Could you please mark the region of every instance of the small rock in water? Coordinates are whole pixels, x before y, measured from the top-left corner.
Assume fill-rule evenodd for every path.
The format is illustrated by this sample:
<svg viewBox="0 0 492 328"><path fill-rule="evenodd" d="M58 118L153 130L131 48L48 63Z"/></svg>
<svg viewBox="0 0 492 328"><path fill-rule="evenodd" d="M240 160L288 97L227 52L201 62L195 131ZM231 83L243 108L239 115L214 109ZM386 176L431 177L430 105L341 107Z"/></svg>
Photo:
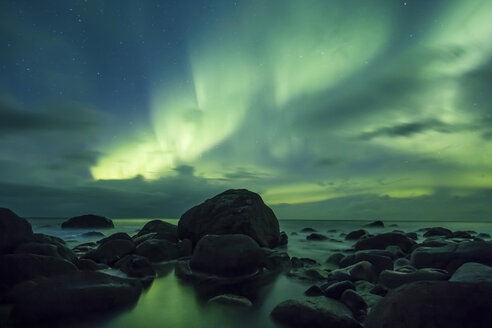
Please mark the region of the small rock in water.
<svg viewBox="0 0 492 328"><path fill-rule="evenodd" d="M492 283L492 267L478 263L468 262L459 267L456 271L452 276L449 281L461 282L476 283L481 283L483 282Z"/></svg>
<svg viewBox="0 0 492 328"><path fill-rule="evenodd" d="M81 237L89 238L87 237L104 237L104 234L100 232L94 231L91 231L83 233L82 232Z"/></svg>
<svg viewBox="0 0 492 328"><path fill-rule="evenodd" d="M88 228L86 229L95 228L114 228L113 222L109 219L105 217L91 214L73 217L62 223L62 229L66 229L71 228L77 229Z"/></svg>
<svg viewBox="0 0 492 328"><path fill-rule="evenodd" d="M364 236L365 236L369 233L367 231L363 229L358 229L360 230L356 230L349 233L345 236L345 240L357 240Z"/></svg>
<svg viewBox="0 0 492 328"><path fill-rule="evenodd" d="M324 295L331 298L335 299L339 299L344 292L345 290L350 289L355 290L355 286L351 281L345 280L346 281L337 282L333 284L329 285L329 286L322 290Z"/></svg>
<svg viewBox="0 0 492 328"><path fill-rule="evenodd" d="M440 227L432 227L425 232L423 236L426 237L438 236L451 237L452 235L452 231L446 228Z"/></svg>
<svg viewBox="0 0 492 328"><path fill-rule="evenodd" d="M309 227L305 227L307 228L304 228L300 231L305 233L310 232L317 232L317 230L313 228Z"/></svg>
<svg viewBox="0 0 492 328"><path fill-rule="evenodd" d="M317 233L312 233L306 237L307 240L314 241L323 241L328 239L328 237L324 235Z"/></svg>
<svg viewBox="0 0 492 328"><path fill-rule="evenodd" d="M219 295L212 298L208 300L208 303L212 303L231 306L248 307L252 307L252 302L247 298L242 296L230 294L222 294L224 295Z"/></svg>
<svg viewBox="0 0 492 328"><path fill-rule="evenodd" d="M364 225L364 227L377 228L382 228L384 227L384 223L382 221L378 220L377 220L375 221L374 221L368 224Z"/></svg>
<svg viewBox="0 0 492 328"><path fill-rule="evenodd" d="M362 296L358 294L355 290L351 289L346 289L340 297L340 301L346 305L352 312L354 317L355 318L360 321L363 321L366 316L368 306Z"/></svg>

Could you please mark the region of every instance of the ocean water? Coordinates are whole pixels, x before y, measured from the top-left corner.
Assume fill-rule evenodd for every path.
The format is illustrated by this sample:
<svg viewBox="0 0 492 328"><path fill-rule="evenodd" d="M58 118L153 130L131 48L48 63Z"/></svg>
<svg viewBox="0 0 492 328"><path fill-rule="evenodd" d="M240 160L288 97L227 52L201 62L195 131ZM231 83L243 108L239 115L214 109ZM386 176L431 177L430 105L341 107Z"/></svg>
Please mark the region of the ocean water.
<svg viewBox="0 0 492 328"><path fill-rule="evenodd" d="M182 281L175 276L172 262L171 263L162 269L150 288L144 291L136 305L119 314L89 322L74 324L66 327L80 328L91 327L117 328L122 327L226 327L278 327L270 318L270 313L277 304L287 299L301 297L310 284L280 274L273 283L262 290L253 307L248 309L237 309L208 303L197 295L192 285ZM342 234L361 228L369 221L327 221L285 220L280 222L281 231L286 231L289 237L289 243L285 248L290 256L308 257L323 263L332 253L351 248L354 242L345 242ZM397 230L411 232L426 227L441 226L453 230L470 230L492 234L492 223L484 222L419 222L400 221L396 222L385 222L385 228L365 228L371 232L376 233ZM62 230L60 226L64 219L46 219L29 219L34 231L57 236L63 238L70 247L86 242L98 240L103 237L83 237L82 234L90 230ZM133 236L149 219L113 219L115 229L100 230L107 236L115 232L126 232ZM327 241L306 241L308 233L299 232L306 227L310 227L331 238ZM162 219L176 225L177 219ZM418 233L420 239L423 233Z"/></svg>

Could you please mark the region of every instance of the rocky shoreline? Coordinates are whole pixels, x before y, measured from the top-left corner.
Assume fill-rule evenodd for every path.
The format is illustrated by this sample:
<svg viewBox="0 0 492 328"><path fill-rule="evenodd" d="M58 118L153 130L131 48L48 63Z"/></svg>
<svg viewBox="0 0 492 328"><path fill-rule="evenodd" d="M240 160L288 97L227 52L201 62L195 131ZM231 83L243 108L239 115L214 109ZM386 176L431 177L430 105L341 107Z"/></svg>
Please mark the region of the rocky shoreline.
<svg viewBox="0 0 492 328"><path fill-rule="evenodd" d="M327 255L326 261L321 263L309 258L290 257L286 250L287 234L280 231L278 222L272 210L264 204L259 195L246 190L228 190L183 213L177 226L158 220L149 221L135 235L119 232L94 242L81 244L71 249L61 238L33 232L30 223L6 208L0 209L0 303L6 310L0 323L11 327L56 326L117 314L135 305L144 289L150 288L164 262L172 264L175 274L185 283L193 285L197 294L211 303L233 308L255 306L261 289L269 285L280 275L311 284L302 298L286 300L277 305L271 313L272 319L280 325L295 327L367 327L372 328L397 327L489 327L488 312L492 305L489 300L492 289L492 248L489 235L472 231L452 231L442 227L427 228L412 232L395 231L377 232L385 223L377 221L346 234L333 230L328 235L309 227L291 233L305 237L307 243L352 242L354 247ZM113 226L111 220L94 214L70 218L62 227L100 229Z"/></svg>

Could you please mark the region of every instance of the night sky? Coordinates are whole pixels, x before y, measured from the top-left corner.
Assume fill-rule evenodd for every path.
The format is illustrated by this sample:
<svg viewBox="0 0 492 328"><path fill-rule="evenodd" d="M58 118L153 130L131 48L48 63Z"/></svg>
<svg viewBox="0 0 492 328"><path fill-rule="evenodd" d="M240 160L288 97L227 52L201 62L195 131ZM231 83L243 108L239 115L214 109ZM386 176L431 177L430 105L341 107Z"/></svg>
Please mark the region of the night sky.
<svg viewBox="0 0 492 328"><path fill-rule="evenodd" d="M401 1L334 0L124 1L7 1L0 1L0 204L26 216L71 216L91 212L114 217L179 217L186 209L228 188L246 188L258 192L281 219L492 220L492 4L491 0Z"/></svg>

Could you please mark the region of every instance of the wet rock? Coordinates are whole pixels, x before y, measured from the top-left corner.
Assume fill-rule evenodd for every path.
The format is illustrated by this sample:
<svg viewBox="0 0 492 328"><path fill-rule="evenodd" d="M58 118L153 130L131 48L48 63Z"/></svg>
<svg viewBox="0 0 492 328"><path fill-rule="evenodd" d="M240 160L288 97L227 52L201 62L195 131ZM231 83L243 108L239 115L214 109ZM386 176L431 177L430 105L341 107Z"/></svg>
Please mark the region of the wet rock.
<svg viewBox="0 0 492 328"><path fill-rule="evenodd" d="M30 243L25 243L20 245L15 249L14 253L19 254L33 254L49 256L57 257L61 257L59 254L56 246L49 244L38 243L32 242L28 242Z"/></svg>
<svg viewBox="0 0 492 328"><path fill-rule="evenodd" d="M280 231L279 242L278 246L283 246L288 244L288 236L285 231L284 233L283 230L281 233Z"/></svg>
<svg viewBox="0 0 492 328"><path fill-rule="evenodd" d="M418 281L434 281L447 280L450 276L448 272L443 270L428 268L424 268L426 269L421 269L411 272L392 271L388 270L382 271L379 277L378 282L389 289L393 289L405 284Z"/></svg>
<svg viewBox="0 0 492 328"><path fill-rule="evenodd" d="M263 254L260 266L268 270L275 271L283 271L287 270L291 268L291 260L288 253L277 250L273 250L268 248L262 248Z"/></svg>
<svg viewBox="0 0 492 328"><path fill-rule="evenodd" d="M459 282L480 283L485 282L492 283L492 267L478 263L471 262L467 262L459 267L456 271L452 276L449 281Z"/></svg>
<svg viewBox="0 0 492 328"><path fill-rule="evenodd" d="M323 241L328 239L328 237L324 235L317 233L312 233L306 237L307 240L314 241Z"/></svg>
<svg viewBox="0 0 492 328"><path fill-rule="evenodd" d="M362 229L358 230L356 230L349 233L345 236L345 240L357 240L364 236L368 235L368 233L366 230Z"/></svg>
<svg viewBox="0 0 492 328"><path fill-rule="evenodd" d="M484 239L489 239L491 237L490 234L486 233L480 233L476 236L479 238Z"/></svg>
<svg viewBox="0 0 492 328"><path fill-rule="evenodd" d="M340 262L345 258L345 255L341 253L334 253L327 258L326 263L331 264L338 266L339 266Z"/></svg>
<svg viewBox="0 0 492 328"><path fill-rule="evenodd" d="M370 291L370 293L381 296L385 297L384 296L388 293L388 289L380 284L376 284Z"/></svg>
<svg viewBox="0 0 492 328"><path fill-rule="evenodd" d="M224 295L219 295L212 298L208 300L208 303L211 303L225 305L229 306L248 307L246 308L252 307L252 302L248 299L245 297L237 295L229 294L222 294Z"/></svg>
<svg viewBox="0 0 492 328"><path fill-rule="evenodd" d="M359 321L363 321L365 319L367 312L367 308L368 308L367 304L361 295L358 294L355 290L351 289L346 289L340 297L340 301L344 304L351 310L354 317L356 319Z"/></svg>
<svg viewBox="0 0 492 328"><path fill-rule="evenodd" d="M291 260L291 266L294 268L299 268L312 266L317 265L319 265L319 263L313 259L308 258L304 258L292 257Z"/></svg>
<svg viewBox="0 0 492 328"><path fill-rule="evenodd" d="M120 270L125 273L130 277L141 278L149 277L154 279L156 272L151 263L146 257L144 257L132 254L126 256L122 259L115 263L114 267Z"/></svg>
<svg viewBox="0 0 492 328"><path fill-rule="evenodd" d="M294 269L288 273L287 272L287 276L301 280L308 281L314 281L312 282L322 281L327 279L329 275L327 271L318 267L311 267L309 268L304 268ZM345 277L348 275L346 274L343 276Z"/></svg>
<svg viewBox="0 0 492 328"><path fill-rule="evenodd" d="M329 278L340 281L343 280L350 280L354 281L359 280L374 281L377 277L375 272L374 267L370 262L366 261L362 261L355 264L339 269L331 271L329 275Z"/></svg>
<svg viewBox="0 0 492 328"><path fill-rule="evenodd" d="M106 264L98 263L90 259L81 259L79 260L78 260L76 265L79 270L86 271L92 271L103 270L109 268Z"/></svg>
<svg viewBox="0 0 492 328"><path fill-rule="evenodd" d="M103 244L112 240L124 240L131 241L132 243L134 242L132 238L126 233L122 232L118 232L109 236L98 241L97 240L97 244Z"/></svg>
<svg viewBox="0 0 492 328"><path fill-rule="evenodd" d="M12 211L6 208L0 208L0 254L9 252L22 243L32 240L33 236L32 228L29 222L23 218L20 217Z"/></svg>
<svg viewBox="0 0 492 328"><path fill-rule="evenodd" d="M150 239L140 244L136 247L135 254L148 258L152 262L157 262L168 261L176 259L180 257L180 250L177 244L174 244L166 240Z"/></svg>
<svg viewBox="0 0 492 328"><path fill-rule="evenodd" d="M411 265L410 262L410 260L406 258L397 258L393 264L393 269L396 270L401 269L399 268L405 267ZM386 270L391 270L391 268L390 268Z"/></svg>
<svg viewBox="0 0 492 328"><path fill-rule="evenodd" d="M86 238L95 237L104 237L105 235L103 233L95 231L90 231L88 232L83 233L79 236Z"/></svg>
<svg viewBox="0 0 492 328"><path fill-rule="evenodd" d="M368 224L364 225L364 227L377 228L382 228L384 227L384 223L382 221L378 220L377 220L375 221L374 221Z"/></svg>
<svg viewBox="0 0 492 328"><path fill-rule="evenodd" d="M313 285L307 289L304 293L307 296L322 296L324 295L323 290L319 287L321 286L315 285Z"/></svg>
<svg viewBox="0 0 492 328"><path fill-rule="evenodd" d="M149 222L145 224L139 232L134 236L135 242L137 245L146 240L153 239L157 239L166 240L172 243L177 243L178 239L178 228L176 225L160 220L156 219Z"/></svg>
<svg viewBox="0 0 492 328"><path fill-rule="evenodd" d="M318 297L307 297L296 300L288 300L281 303L275 307L271 314L272 318L276 321L289 327L311 327L315 328L322 327L353 328L361 328L362 326L354 319L350 310L341 302L328 298L320 296Z"/></svg>
<svg viewBox="0 0 492 328"><path fill-rule="evenodd" d="M179 256L182 257L187 257L192 255L193 251L193 246L191 240L187 239L184 239L178 242Z"/></svg>
<svg viewBox="0 0 492 328"><path fill-rule="evenodd" d="M447 237L451 237L452 235L452 231L446 228L440 227L432 227L425 232L423 236L425 237L440 236Z"/></svg>
<svg viewBox="0 0 492 328"><path fill-rule="evenodd" d="M50 323L58 325L65 321L75 321L79 322L95 315L106 315L111 312L123 309L135 303L138 299L141 292L141 284L137 281L131 281L97 272L86 271L63 275L39 281L30 291L17 298L14 304L11 315L16 324L22 326L33 326L42 323L46 325Z"/></svg>
<svg viewBox="0 0 492 328"><path fill-rule="evenodd" d="M465 231L454 231L456 232L452 232L451 238L468 239L472 239L473 237L469 232Z"/></svg>
<svg viewBox="0 0 492 328"><path fill-rule="evenodd" d="M356 250L379 249L384 249L389 246L394 245L399 246L403 251L408 252L412 247L415 243L414 241L403 234L390 232L391 233L384 233L370 237L360 239L356 244L355 247Z"/></svg>
<svg viewBox="0 0 492 328"><path fill-rule="evenodd" d="M413 232L408 232L410 233L406 233L405 235L413 240L417 240L418 238L418 237L417 233Z"/></svg>
<svg viewBox="0 0 492 328"><path fill-rule="evenodd" d="M440 281L418 282L404 285L389 292L370 312L365 322L365 328L382 328L387 327L396 328L419 327L436 327L459 328L470 327L481 328L490 327L490 314L492 310L492 304L489 299L492 292L492 284L486 283L480 285L467 283Z"/></svg>
<svg viewBox="0 0 492 328"><path fill-rule="evenodd" d="M58 257L66 260L76 264L77 260L77 257L73 251L69 248L68 248L63 240L57 237L40 234L33 234L33 238L31 242L24 243L20 245L16 248L15 253L34 254L50 256Z"/></svg>
<svg viewBox="0 0 492 328"><path fill-rule="evenodd" d="M391 270L393 267L393 262L391 258L387 256L380 255L376 253L376 254L369 251L359 251L352 255L348 255L341 260L339 264L340 268L344 268L359 262L363 261L367 261L371 263L374 267L376 274L378 274L384 270Z"/></svg>
<svg viewBox="0 0 492 328"><path fill-rule="evenodd" d="M258 194L242 189L234 190L230 189L210 199L199 205L192 208L182 215L178 224L178 234L180 239L187 238L191 240L196 245L201 238L207 234L213 234L217 235L228 234L242 234L250 236L253 239L262 247L266 247L273 248L279 245L280 235L278 221L273 211L266 205Z"/></svg>
<svg viewBox="0 0 492 328"><path fill-rule="evenodd" d="M132 240L118 239L110 239L110 240L98 246L97 249L90 251L84 255L84 259L85 258L91 259L98 263L104 263L102 264L112 265L125 256L135 251L135 246Z"/></svg>
<svg viewBox="0 0 492 328"><path fill-rule="evenodd" d="M353 282L346 280L344 281L338 282L331 284L327 287L323 289L322 290L323 294L328 297L335 299L339 299L345 290L350 289L355 290L355 286Z"/></svg>
<svg viewBox="0 0 492 328"><path fill-rule="evenodd" d="M382 297L379 295L373 294L371 291L376 288L377 284L376 286L373 284L367 281L363 280L360 280L355 282L356 290L357 293L363 298L366 303L368 307L368 309L372 308L375 304L377 304Z"/></svg>
<svg viewBox="0 0 492 328"><path fill-rule="evenodd" d="M105 217L91 214L73 217L62 223L62 229L80 229L85 228L83 229L100 228L114 228L113 222L109 219Z"/></svg>
<svg viewBox="0 0 492 328"><path fill-rule="evenodd" d="M263 255L261 249L256 242L250 236L239 234L233 234L229 235L205 235L197 244L190 262L190 266L193 271L197 271L225 276L234 276L245 275L255 273L258 269Z"/></svg>
<svg viewBox="0 0 492 328"><path fill-rule="evenodd" d="M384 249L392 254L392 258L399 258L404 257L407 255L399 246L393 245L389 245Z"/></svg>
<svg viewBox="0 0 492 328"><path fill-rule="evenodd" d="M306 227L302 229L301 232L306 233L313 232L317 232L317 230L313 228L309 227Z"/></svg>

